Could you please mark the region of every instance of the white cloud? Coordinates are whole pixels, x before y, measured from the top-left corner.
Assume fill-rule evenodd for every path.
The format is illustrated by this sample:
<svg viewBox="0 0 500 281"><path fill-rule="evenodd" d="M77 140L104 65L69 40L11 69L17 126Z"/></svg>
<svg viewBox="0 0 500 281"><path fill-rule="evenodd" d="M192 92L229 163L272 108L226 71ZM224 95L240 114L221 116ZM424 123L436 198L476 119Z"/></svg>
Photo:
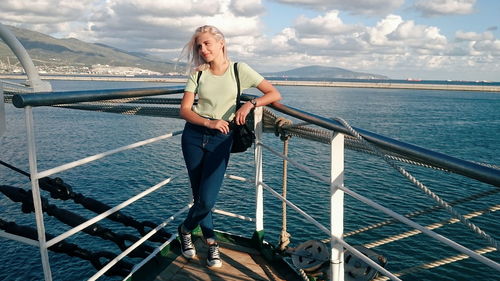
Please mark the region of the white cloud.
<svg viewBox="0 0 500 281"><path fill-rule="evenodd" d="M82 0L78 1L68 0L47 0L29 1L7 0L2 0L0 3L0 9L2 12L2 20L20 24L21 23L35 23L39 24L44 23L51 23L63 20L73 20L84 12L95 0Z"/></svg>
<svg viewBox="0 0 500 281"><path fill-rule="evenodd" d="M86 10L94 5L97 0L81 0L77 1L69 0L46 0L30 1L2 0L0 3L0 10L2 14L2 23L19 27L26 28L40 32L56 35L61 34L66 34L71 30L75 29L75 26L84 26Z"/></svg>
<svg viewBox="0 0 500 281"><path fill-rule="evenodd" d="M342 20L339 16L339 10L333 10L328 12L324 15L319 15L316 17L311 19L304 16L298 17L295 21L295 28L302 36L306 37L311 36L311 37L318 36L325 37L325 35L329 35L340 34L354 31L360 27L357 26L344 24Z"/></svg>
<svg viewBox="0 0 500 281"><path fill-rule="evenodd" d="M405 45L410 46L416 49L417 51L427 53L431 50L442 50L446 49L447 44L447 40L445 36L441 35L437 27L420 25L416 25L413 20L400 23L397 28L387 36L391 41L395 41Z"/></svg>
<svg viewBox="0 0 500 281"><path fill-rule="evenodd" d="M474 12L474 6L477 0L419 0L414 4L415 8L419 10L425 16L436 16L440 15L461 14L470 14Z"/></svg>
<svg viewBox="0 0 500 281"><path fill-rule="evenodd" d="M90 18L90 29L84 34L87 38L91 37L96 41L105 42L111 45L130 50L154 50L159 54L163 54L175 57L178 56L183 46L190 38L196 27L208 24L217 26L225 35L229 43L228 48L232 54L236 54L240 51L248 52L248 39L245 46L237 46L240 41L233 38L244 36L258 37L263 27L258 16L236 15L230 5L236 4L229 1L207 0L192 0L188 1L182 0L161 1L160 6L158 1L148 0L111 0L107 2L106 7L94 13ZM252 3L257 4L257 0L252 2L244 2L239 8L244 9L245 5Z"/></svg>
<svg viewBox="0 0 500 281"><path fill-rule="evenodd" d="M318 10L327 10L336 9L346 11L355 14L384 15L389 13L400 7L404 2L404 0L352 0L348 1L344 0L273 0L280 3L298 5L304 6Z"/></svg>
<svg viewBox="0 0 500 281"><path fill-rule="evenodd" d="M500 55L500 40L496 39L494 35L489 31L481 33L471 32L457 31L455 35L455 39L454 50L455 51L454 55L461 55L481 57L494 57Z"/></svg>
<svg viewBox="0 0 500 281"><path fill-rule="evenodd" d="M255 16L260 14L264 12L265 9L262 5L261 0L232 0L230 6L229 6L234 15L241 16Z"/></svg>
<svg viewBox="0 0 500 281"><path fill-rule="evenodd" d="M465 32L460 30L455 33L455 38L459 41L471 41L488 40L492 40L495 38L494 37L493 33L489 32L480 33L472 32Z"/></svg>
<svg viewBox="0 0 500 281"><path fill-rule="evenodd" d="M396 15L388 15L383 19L377 22L376 26L372 27L367 27L368 40L370 44L382 46L388 44L388 40L387 36L395 30L396 30L399 25L404 21L400 16Z"/></svg>

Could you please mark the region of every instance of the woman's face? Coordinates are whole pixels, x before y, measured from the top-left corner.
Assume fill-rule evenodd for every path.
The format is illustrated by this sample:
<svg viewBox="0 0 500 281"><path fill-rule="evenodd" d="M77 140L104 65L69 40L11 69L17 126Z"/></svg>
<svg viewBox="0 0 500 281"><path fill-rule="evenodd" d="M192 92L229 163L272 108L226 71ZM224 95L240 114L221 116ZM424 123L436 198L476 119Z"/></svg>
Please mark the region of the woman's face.
<svg viewBox="0 0 500 281"><path fill-rule="evenodd" d="M208 32L199 34L196 40L196 46L198 53L204 60L207 63L213 62L215 60L223 59L223 47L224 45L222 40L217 40L213 35Z"/></svg>

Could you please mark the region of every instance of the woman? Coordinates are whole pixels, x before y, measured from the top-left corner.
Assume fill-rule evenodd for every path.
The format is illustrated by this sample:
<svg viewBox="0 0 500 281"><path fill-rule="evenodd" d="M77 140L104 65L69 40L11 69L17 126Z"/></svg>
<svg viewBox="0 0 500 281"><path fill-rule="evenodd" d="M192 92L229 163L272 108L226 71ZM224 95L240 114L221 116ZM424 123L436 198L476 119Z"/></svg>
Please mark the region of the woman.
<svg viewBox="0 0 500 281"><path fill-rule="evenodd" d="M199 224L207 243L209 250L207 258L207 267L221 267L222 263L214 231L211 211L215 204L228 163L232 142L232 134L231 129L234 123L238 125L244 124L250 111L256 107L266 105L281 99L280 93L266 80L245 63L237 63L241 90L253 87L257 88L265 95L244 103L236 112L237 85L233 68L234 63L230 61L227 54L226 44L223 34L214 26L203 26L196 29L194 34L183 50L183 54L187 53L188 67L190 74L181 104L180 115L186 122L182 137L182 149L190 180L194 202L188 213L187 217L178 229L182 252L183 256L189 259L197 254L191 239L191 233ZM194 104L196 93L198 97L198 104Z"/></svg>

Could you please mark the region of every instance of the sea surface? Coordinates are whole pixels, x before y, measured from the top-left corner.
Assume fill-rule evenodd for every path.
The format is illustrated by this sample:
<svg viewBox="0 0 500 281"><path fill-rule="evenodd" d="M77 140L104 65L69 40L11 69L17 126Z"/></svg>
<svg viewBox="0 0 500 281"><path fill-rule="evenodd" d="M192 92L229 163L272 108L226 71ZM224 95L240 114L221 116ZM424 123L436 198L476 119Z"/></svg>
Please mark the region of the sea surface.
<svg viewBox="0 0 500 281"><path fill-rule="evenodd" d="M280 86L284 104L328 118L342 117L353 126L465 160L500 165L500 93L422 90L335 88ZM140 220L147 220L159 223L172 215L188 202L190 192L180 149L180 137L176 137L102 159L56 175L72 186L73 191L114 206L169 177L176 176L171 184L125 208L123 212ZM182 129L183 120L81 111L46 107L34 108L36 144L39 171L155 136ZM435 202L378 157L348 150L345 154L345 186L401 214L406 214L434 206ZM465 215L500 204L500 195L496 187L460 176L430 169L400 164L447 202L490 191L488 195L456 205L456 210ZM422 234L371 248L388 259L387 268L394 273L460 254L454 250ZM288 170L288 199L324 225L329 226L329 186L291 165ZM34 247L1 238L0 280L43 280L39 251ZM6 104L7 131L0 139L0 159L25 171L29 170L23 110ZM419 270L402 276L402 280L499 280L498 272L472 259L463 260L431 269ZM251 184L226 179L216 207L251 218L254 214L254 190ZM288 156L327 177L329 170L329 145L292 137ZM49 252L54 280L86 280L97 271L88 261ZM388 219L385 215L345 194L345 233ZM327 237L319 229L303 220L295 211L288 209L287 226L294 247L310 239L323 239ZM165 86L160 83L52 81L54 91ZM459 223L447 224L434 231L474 250L485 248L488 244ZM265 191L265 222L266 240L277 244L281 227L281 203ZM344 238L350 245L362 245L411 230L402 224L395 223ZM21 205L0 194L0 219L34 227L34 215L21 212ZM113 243L80 232L66 240L92 252L105 251L119 253L118 247ZM264 155L264 181L281 193L281 161L269 152ZM251 153L233 154L227 173L250 178L253 174L253 157ZM500 213L492 211L470 219L495 239L500 240ZM243 235L250 235L254 226L248 222L217 215L215 221L217 228ZM29 190L31 185L26 177L0 165L0 185L10 185ZM90 218L96 215L74 203L52 199L44 190L42 194L52 204ZM442 209L412 218L418 223L426 225L450 219L450 215ZM45 214L47 233L58 235L71 228ZM105 220L99 223L117 233L139 234L133 229ZM266 134L263 141L278 150L282 149L282 142L272 134ZM173 233L184 214L165 229ZM500 254L496 251L484 255L500 263ZM98 280L122 280L117 277L103 277ZM141 259L127 258L131 263L138 263Z"/></svg>

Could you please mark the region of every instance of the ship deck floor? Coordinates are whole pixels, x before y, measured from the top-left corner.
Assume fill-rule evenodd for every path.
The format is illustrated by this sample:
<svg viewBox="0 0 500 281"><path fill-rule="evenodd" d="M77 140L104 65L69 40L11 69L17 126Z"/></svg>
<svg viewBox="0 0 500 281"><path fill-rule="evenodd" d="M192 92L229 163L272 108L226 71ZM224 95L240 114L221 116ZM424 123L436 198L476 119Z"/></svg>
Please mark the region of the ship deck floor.
<svg viewBox="0 0 500 281"><path fill-rule="evenodd" d="M198 238L194 242L197 252L197 256L193 259L189 260L180 255L164 270L156 277L155 281L162 281L173 280L177 281L198 280L276 280L284 280L266 261L257 250L241 246L219 242L221 258L224 265L221 268L211 269L206 266L206 259L208 248L202 239Z"/></svg>

